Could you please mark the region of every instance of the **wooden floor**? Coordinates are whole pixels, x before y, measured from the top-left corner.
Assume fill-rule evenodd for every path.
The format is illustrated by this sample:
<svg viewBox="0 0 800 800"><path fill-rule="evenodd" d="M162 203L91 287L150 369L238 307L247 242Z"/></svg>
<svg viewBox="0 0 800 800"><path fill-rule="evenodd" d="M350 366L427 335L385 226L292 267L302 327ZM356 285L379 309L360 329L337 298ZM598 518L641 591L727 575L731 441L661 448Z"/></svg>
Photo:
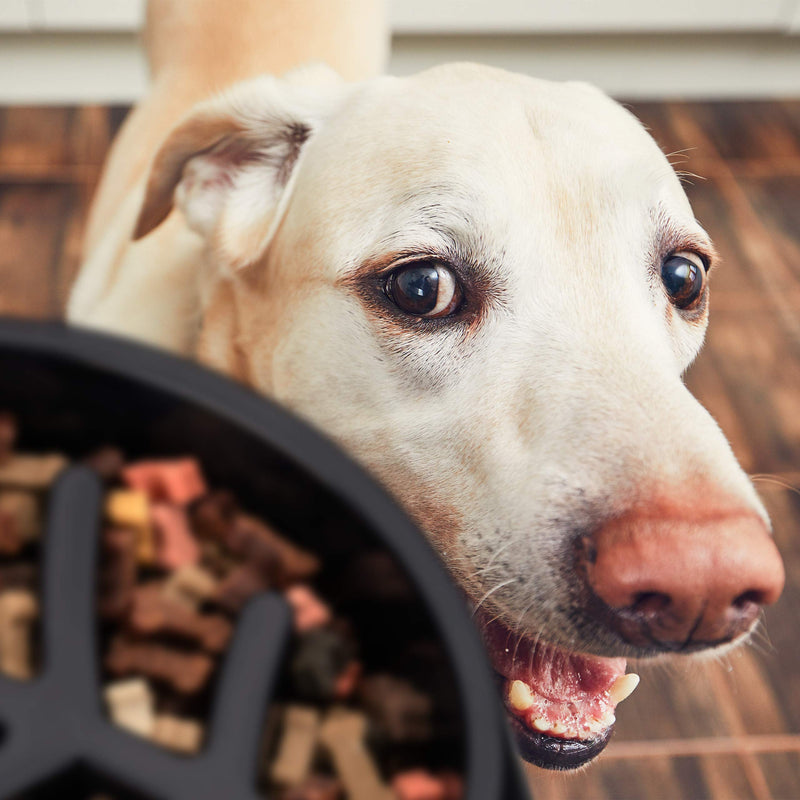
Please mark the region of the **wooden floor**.
<svg viewBox="0 0 800 800"><path fill-rule="evenodd" d="M690 387L717 418L748 473L773 476L757 482L775 522L776 538L787 562L788 584L780 604L767 612L765 626L750 648L702 666L641 667L642 687L620 709L616 738L600 761L579 775L555 775L532 769L529 777L537 800L646 800L650 798L792 800L800 799L800 495L784 487L800 484L800 102L634 104L632 106L679 168L702 176L687 187L697 215L713 236L724 260L712 279L712 320L707 346L688 376ZM58 316L77 265L80 238L88 203L109 142L124 115L124 109L93 108L0 110L0 313Z"/></svg>

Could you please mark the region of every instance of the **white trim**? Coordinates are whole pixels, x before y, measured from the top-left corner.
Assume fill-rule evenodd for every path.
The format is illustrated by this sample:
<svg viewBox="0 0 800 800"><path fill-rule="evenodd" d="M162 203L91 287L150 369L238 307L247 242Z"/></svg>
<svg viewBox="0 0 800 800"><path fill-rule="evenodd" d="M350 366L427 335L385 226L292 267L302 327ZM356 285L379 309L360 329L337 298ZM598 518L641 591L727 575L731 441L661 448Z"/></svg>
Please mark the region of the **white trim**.
<svg viewBox="0 0 800 800"><path fill-rule="evenodd" d="M395 37L390 72L405 75L445 61L472 60L555 80L587 79L613 94L626 98L800 97L800 38L778 34L738 35L647 36L455 36L451 37L403 36ZM147 84L144 60L135 34L0 34L0 103L98 103L131 102L143 94Z"/></svg>

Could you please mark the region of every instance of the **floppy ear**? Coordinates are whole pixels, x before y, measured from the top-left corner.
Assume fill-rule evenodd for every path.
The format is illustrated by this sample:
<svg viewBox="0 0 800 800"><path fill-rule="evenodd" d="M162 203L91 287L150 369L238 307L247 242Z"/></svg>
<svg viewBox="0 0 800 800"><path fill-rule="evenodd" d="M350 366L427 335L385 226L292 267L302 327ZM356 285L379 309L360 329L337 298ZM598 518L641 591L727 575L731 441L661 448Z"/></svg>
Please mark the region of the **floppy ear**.
<svg viewBox="0 0 800 800"><path fill-rule="evenodd" d="M134 234L134 240L145 236L164 221L175 204L181 209L189 226L207 239L218 255L234 268L243 266L257 259L267 246L277 227L288 200L298 159L305 144L341 96L341 90L328 85L323 88L302 86L270 77L262 77L238 85L224 95L198 106L170 134L152 163L143 203Z"/></svg>

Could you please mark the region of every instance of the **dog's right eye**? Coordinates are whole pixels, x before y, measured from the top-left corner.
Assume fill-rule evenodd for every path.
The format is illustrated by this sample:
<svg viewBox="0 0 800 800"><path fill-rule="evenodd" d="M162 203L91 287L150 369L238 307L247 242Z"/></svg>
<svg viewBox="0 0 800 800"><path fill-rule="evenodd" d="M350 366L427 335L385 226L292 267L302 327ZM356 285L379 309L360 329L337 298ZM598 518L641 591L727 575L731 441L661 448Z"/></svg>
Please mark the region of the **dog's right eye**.
<svg viewBox="0 0 800 800"><path fill-rule="evenodd" d="M387 296L404 312L414 316L430 318L447 316L455 312L461 300L461 291L455 275L451 269L442 262L431 259L404 264L392 271L386 280L385 289Z"/></svg>

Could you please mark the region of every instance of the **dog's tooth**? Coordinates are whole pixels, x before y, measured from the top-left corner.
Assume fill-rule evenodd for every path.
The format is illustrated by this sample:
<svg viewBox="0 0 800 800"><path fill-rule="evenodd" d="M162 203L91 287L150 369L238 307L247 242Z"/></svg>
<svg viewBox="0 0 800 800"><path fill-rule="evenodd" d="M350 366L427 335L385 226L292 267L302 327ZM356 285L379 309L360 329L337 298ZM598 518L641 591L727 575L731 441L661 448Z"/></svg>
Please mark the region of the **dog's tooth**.
<svg viewBox="0 0 800 800"><path fill-rule="evenodd" d="M530 687L524 682L520 680L516 680L512 682L509 690L508 699L512 708L518 711L524 711L529 709L533 704L533 696Z"/></svg>
<svg viewBox="0 0 800 800"><path fill-rule="evenodd" d="M601 721L603 728L609 727L615 723L616 719L615 715L613 711L609 709L601 718L600 722Z"/></svg>
<svg viewBox="0 0 800 800"><path fill-rule="evenodd" d="M537 717L532 722L532 727L541 732L550 730L550 723L546 719L542 717Z"/></svg>
<svg viewBox="0 0 800 800"><path fill-rule="evenodd" d="M587 728L589 732L595 734L600 732L606 727L603 723L601 719L591 718L587 724Z"/></svg>
<svg viewBox="0 0 800 800"><path fill-rule="evenodd" d="M614 704L618 704L630 696L639 684L640 680L639 676L634 673L628 673L617 678L612 685L609 691L610 698Z"/></svg>
<svg viewBox="0 0 800 800"><path fill-rule="evenodd" d="M567 726L559 721L552 725L551 730L554 734L564 734L567 730Z"/></svg>

